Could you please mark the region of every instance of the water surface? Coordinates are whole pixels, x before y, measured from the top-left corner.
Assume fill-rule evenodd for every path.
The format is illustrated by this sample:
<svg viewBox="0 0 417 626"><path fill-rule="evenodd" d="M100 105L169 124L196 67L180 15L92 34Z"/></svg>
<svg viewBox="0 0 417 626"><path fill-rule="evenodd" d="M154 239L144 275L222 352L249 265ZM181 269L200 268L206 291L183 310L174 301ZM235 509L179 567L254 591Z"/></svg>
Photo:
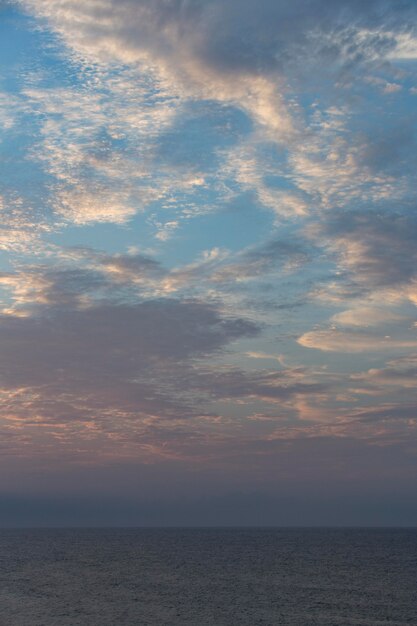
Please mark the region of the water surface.
<svg viewBox="0 0 417 626"><path fill-rule="evenodd" d="M176 625L209 626L257 625L338 626L359 625L364 626L417 624L417 529L411 529L147 529L88 529L42 530L0 530L0 626L51 626Z"/></svg>

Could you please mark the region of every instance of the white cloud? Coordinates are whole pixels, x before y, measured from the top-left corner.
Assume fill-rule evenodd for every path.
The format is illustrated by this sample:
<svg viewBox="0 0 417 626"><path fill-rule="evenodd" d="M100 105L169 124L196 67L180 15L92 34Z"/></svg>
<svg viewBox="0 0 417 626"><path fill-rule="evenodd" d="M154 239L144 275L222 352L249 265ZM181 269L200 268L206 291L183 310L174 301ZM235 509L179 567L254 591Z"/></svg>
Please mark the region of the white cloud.
<svg viewBox="0 0 417 626"><path fill-rule="evenodd" d="M90 191L86 189L69 189L67 188L57 192L54 198L54 208L57 215L61 215L65 220L78 225L82 225L94 222L102 222L123 223L133 216L138 209L129 203L129 192L113 192L109 189L94 189L94 191Z"/></svg>
<svg viewBox="0 0 417 626"><path fill-rule="evenodd" d="M185 7L177 13L168 7L149 2L132 3L124 1L100 0L100 4L71 0L25 0L21 3L38 16L45 18L72 50L90 63L109 64L116 62L131 65L137 65L157 71L161 80L169 83L173 91L180 90L184 95L233 103L247 111L260 126L265 128L276 138L283 138L293 131L290 117L277 87L277 77L273 80L246 69L226 71L206 61L203 54L198 53L204 43L205 33L200 31L202 24L195 19L210 19L210 14L205 11L203 6L196 9L206 14L199 16L193 14L192 7Z"/></svg>
<svg viewBox="0 0 417 626"><path fill-rule="evenodd" d="M408 350L413 350L417 349L417 339L399 339L387 336L350 332L335 330L318 330L307 332L298 338L298 342L302 347L313 348L325 352L365 353L368 352L384 352Z"/></svg>
<svg viewBox="0 0 417 626"><path fill-rule="evenodd" d="M339 313L331 317L331 322L345 326L356 326L360 327L379 326L396 321L404 321L408 319L405 316L388 309L385 309L381 306L359 306Z"/></svg>
<svg viewBox="0 0 417 626"><path fill-rule="evenodd" d="M410 34L397 34L393 33L392 35L395 40L396 44L394 49L388 56L393 60L417 60L417 38Z"/></svg>

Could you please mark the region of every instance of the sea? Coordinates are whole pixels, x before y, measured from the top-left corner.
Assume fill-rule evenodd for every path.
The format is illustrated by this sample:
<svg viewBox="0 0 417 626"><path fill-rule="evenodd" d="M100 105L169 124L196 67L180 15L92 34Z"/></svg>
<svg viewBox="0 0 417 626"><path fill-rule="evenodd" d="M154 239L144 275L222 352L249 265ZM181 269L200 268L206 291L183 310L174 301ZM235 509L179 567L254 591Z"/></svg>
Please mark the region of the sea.
<svg viewBox="0 0 417 626"><path fill-rule="evenodd" d="M5 626L121 626L127 625L254 626L259 625L336 626L417 625L417 529L365 529L179 528L131 529L25 529L0 531L0 625Z"/></svg>

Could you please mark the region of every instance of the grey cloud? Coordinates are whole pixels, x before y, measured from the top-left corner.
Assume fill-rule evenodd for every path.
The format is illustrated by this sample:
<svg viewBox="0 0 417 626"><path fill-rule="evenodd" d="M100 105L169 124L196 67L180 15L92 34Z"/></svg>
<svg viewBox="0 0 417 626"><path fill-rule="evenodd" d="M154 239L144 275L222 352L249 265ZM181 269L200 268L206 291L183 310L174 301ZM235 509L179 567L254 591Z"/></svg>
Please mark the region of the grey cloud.
<svg viewBox="0 0 417 626"><path fill-rule="evenodd" d="M211 278L214 282L225 282L243 279L248 279L261 276L275 270L296 269L307 262L310 258L312 246L307 243L300 240L292 240L277 239L268 241L261 245L255 246L241 253L238 257L236 262L226 264L214 273Z"/></svg>
<svg viewBox="0 0 417 626"><path fill-rule="evenodd" d="M248 251L244 254L244 258L249 262L254 262L255 264L259 261L267 266L276 262L288 261L288 260L301 263L307 261L309 257L309 251L305 242L298 240L290 240L276 239L271 241L267 241L263 246L259 246Z"/></svg>
<svg viewBox="0 0 417 626"><path fill-rule="evenodd" d="M384 390L386 386L395 387L400 389L409 388L413 389L416 387L417 373L417 354L388 361L385 367L371 369L362 374L353 375L351 379L362 381L371 385L379 386Z"/></svg>
<svg viewBox="0 0 417 626"><path fill-rule="evenodd" d="M130 254L123 254L121 253L112 255L106 252L87 247L79 246L73 246L61 251L63 258L94 263L98 266L107 266L111 265L120 268L142 273L155 273L161 271L161 264L153 258L145 254L138 252L133 252Z"/></svg>
<svg viewBox="0 0 417 626"><path fill-rule="evenodd" d="M253 322L238 316L227 316L212 305L193 299L146 299L130 296L130 302L109 289L109 282L98 270L44 268L26 274L23 279L41 286L30 304L31 293L27 291L26 316L0 315L0 343L1 347L0 390L2 394L2 416L15 415L30 428L41 422L50 426L60 425L62 440L87 437L82 421L94 420L94 436L112 436L123 442L130 441L142 446L167 445L166 452L197 438L203 443L209 436L193 421L202 415L210 418L207 408L212 400L228 399L234 401L253 399L262 403L285 402L301 394L322 394L326 386L310 381L304 370L266 371L247 371L237 368L223 368L218 371L209 358L218 355L233 341L255 337L261 329ZM113 257L97 255L85 250L81 253L97 265L118 261L122 272L160 271L160 267L145 257Z"/></svg>
<svg viewBox="0 0 417 626"><path fill-rule="evenodd" d="M37 307L62 308L72 309L83 308L98 301L110 301L115 298L123 298L130 301L137 301L137 293L143 285L156 283L168 273L159 262L140 254L120 254L112 255L85 248L74 247L61 252L62 257L56 266L46 265L21 266L16 272L4 272L0 274L0 282L12 290L12 296L16 303L32 311ZM135 290L128 290L135 283Z"/></svg>
<svg viewBox="0 0 417 626"><path fill-rule="evenodd" d="M358 149L358 162L375 172L398 176L409 174L414 175L417 163L416 158L416 120L411 117L405 117L394 124L389 124L389 120L385 120L382 126L380 118L377 129L370 127L367 131L363 142L359 142Z"/></svg>
<svg viewBox="0 0 417 626"><path fill-rule="evenodd" d="M251 322L237 318L228 319L221 316L213 307L194 301L179 301L166 299L142 302L135 305L102 304L81 310L46 311L42 316L24 318L0 317L0 334L3 338L1 379L7 384L16 386L46 383L57 376L74 375L77 379L84 376L94 378L103 374L134 377L138 370L146 368L151 359L175 359L180 360L211 353L221 348L230 341L245 336L254 336L258 328Z"/></svg>
<svg viewBox="0 0 417 626"><path fill-rule="evenodd" d="M123 271L125 270L131 272L138 273L161 273L161 268L160 263L148 257L138 254L132 255L114 255L116 256L103 255L98 258L99 262L104 266L113 266Z"/></svg>
<svg viewBox="0 0 417 626"><path fill-rule="evenodd" d="M390 40L382 33L369 38L365 45L356 43L352 37L355 29L386 27L388 23L397 23L414 11L411 3L396 4L383 2L378 0L365 3L356 2L320 0L312 1L298 0L291 2L265 0L255 3L249 0L230 2L217 2L216 11L210 11L211 22L207 29L215 38L206 36L201 47L203 56L216 66L238 69L250 69L256 72L279 68L302 58L307 61L313 44L311 35L319 30L322 34L334 34L334 39L328 42L315 40L317 54L328 61L334 61L340 58L342 51L348 54L351 60L364 58L367 51L374 54L390 47Z"/></svg>
<svg viewBox="0 0 417 626"><path fill-rule="evenodd" d="M98 56L120 55L125 59L148 50L156 57L169 64L175 63L180 70L188 73L187 65L192 58L217 72L225 73L238 72L256 74L278 70L301 59L306 63L315 55L322 71L324 61L330 63L340 60L350 63L363 61L388 52L395 45L390 33L396 30L409 31L416 15L416 8L413 2L398 2L382 0L369 0L365 3L351 0L295 0L290 3L279 0L262 0L256 3L251 0L215 0L210 2L199 0L173 0L163 3L153 0L109 0L101 4L42 0L24 0L22 4L46 16L71 44ZM369 30L367 38L355 38L355 32Z"/></svg>
<svg viewBox="0 0 417 626"><path fill-rule="evenodd" d="M415 276L417 264L417 220L413 214L389 213L382 214L375 211L346 211L327 216L327 221L314 230L323 245L330 247L336 251L344 268L351 274L354 279L364 286L371 288L389 286L397 286L407 282Z"/></svg>
<svg viewBox="0 0 417 626"><path fill-rule="evenodd" d="M130 415L140 430L140 420L149 415L182 420L202 412L208 389L219 383L215 375L199 373L192 365L196 359L218 355L234 340L256 336L260 329L256 324L242 317L225 315L214 306L195 299L152 298L145 299L128 288L125 294L99 268L115 264L127 281L126 274L162 271L157 263L141 255L113 257L79 249L76 253L91 262L97 270L82 269L38 268L19 275L13 286L18 292L17 297L24 300L24 317L11 314L0 316L0 341L1 345L0 390L4 391L3 412L22 416L29 424L36 416L46 422L66 424L100 414L103 426L108 413ZM117 422L108 428L118 429ZM126 429L120 424L122 437ZM13 275L4 275L9 281Z"/></svg>
<svg viewBox="0 0 417 626"><path fill-rule="evenodd" d="M267 401L285 400L299 394L305 394L312 395L324 392L327 386L323 384L313 383L304 381L303 377L308 373L301 369L298 372L294 370L247 372L237 369L223 369L216 374L212 372L208 376L202 375L200 382L196 379L196 385L202 389L208 391L211 396L217 398L236 398L251 397L263 399Z"/></svg>
<svg viewBox="0 0 417 626"><path fill-rule="evenodd" d="M85 251L84 258L91 263L95 271L104 273L110 287L116 283L142 282L157 289L163 287L165 283L180 291L191 287L195 288L205 282L220 285L225 284L229 289L231 282L261 277L277 271L286 272L297 270L311 259L314 252L314 247L311 242L293 237L286 239L273 239L240 251L233 255L216 248L205 253L194 263L169 269L152 259L141 255L111 255L99 254L92 251Z"/></svg>
<svg viewBox="0 0 417 626"><path fill-rule="evenodd" d="M403 421L406 435L408 431L407 427L409 419L414 420L416 415L417 405L414 401L414 403L400 404L388 404L373 408L360 410L355 415L355 419L362 423L366 423L399 421L399 422Z"/></svg>

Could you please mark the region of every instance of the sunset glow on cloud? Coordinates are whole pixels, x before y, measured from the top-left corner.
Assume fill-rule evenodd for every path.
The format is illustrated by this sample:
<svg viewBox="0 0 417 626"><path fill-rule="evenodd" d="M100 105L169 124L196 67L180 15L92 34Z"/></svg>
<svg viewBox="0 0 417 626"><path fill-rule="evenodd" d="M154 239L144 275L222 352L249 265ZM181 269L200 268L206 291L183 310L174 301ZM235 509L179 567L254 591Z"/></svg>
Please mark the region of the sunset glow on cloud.
<svg viewBox="0 0 417 626"><path fill-rule="evenodd" d="M1 473L0 502L19 502L34 520L41 502L72 501L81 521L90 519L89 501L103 510L103 523L204 523L207 508L217 508L209 523L342 523L347 510L351 522L411 524L416 517L417 381L417 7L414 1L292 0L13 0L0 4L0 263L0 391ZM112 514L115 501L121 505L120 519ZM251 514L261 500L259 518Z"/></svg>

